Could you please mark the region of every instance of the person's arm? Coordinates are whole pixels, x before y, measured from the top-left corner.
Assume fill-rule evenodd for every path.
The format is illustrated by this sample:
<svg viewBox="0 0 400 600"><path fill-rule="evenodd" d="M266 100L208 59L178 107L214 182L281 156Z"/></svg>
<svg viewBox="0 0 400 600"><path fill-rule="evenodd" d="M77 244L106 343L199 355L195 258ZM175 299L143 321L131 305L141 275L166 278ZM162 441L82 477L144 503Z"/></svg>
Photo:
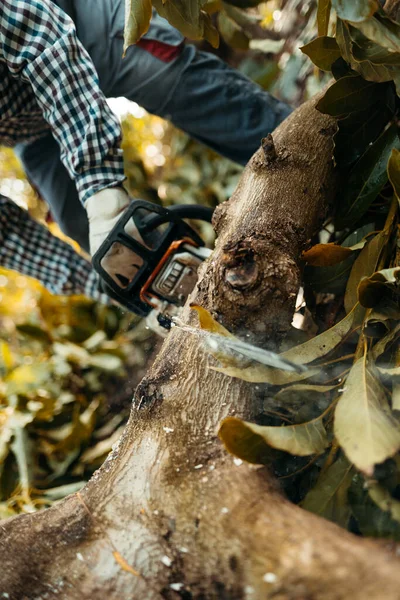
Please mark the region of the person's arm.
<svg viewBox="0 0 400 600"><path fill-rule="evenodd" d="M37 279L51 292L58 295L70 295L81 294L104 303L110 303L109 297L99 292L97 276L88 261L74 251L72 247L58 238L52 235L48 229L30 218L29 214L7 198L0 195L0 266Z"/></svg>
<svg viewBox="0 0 400 600"><path fill-rule="evenodd" d="M61 148L61 158L71 177L76 183L82 203L101 190L120 184L124 178L122 151L120 147L121 132L119 122L108 106L99 86L96 72L90 57L78 39L72 20L50 0L0 0L0 56L5 62L11 74L31 85L37 101Z"/></svg>

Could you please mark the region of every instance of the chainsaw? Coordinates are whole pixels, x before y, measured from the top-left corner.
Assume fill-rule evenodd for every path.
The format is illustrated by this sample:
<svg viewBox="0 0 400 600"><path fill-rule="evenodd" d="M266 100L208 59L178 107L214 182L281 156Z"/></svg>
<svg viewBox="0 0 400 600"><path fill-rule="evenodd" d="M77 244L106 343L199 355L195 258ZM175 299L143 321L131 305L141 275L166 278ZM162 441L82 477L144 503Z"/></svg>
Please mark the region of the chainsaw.
<svg viewBox="0 0 400 600"><path fill-rule="evenodd" d="M211 222L213 209L196 205L176 205L167 209L143 200L133 200L93 257L93 266L100 276L100 287L103 292L131 311L145 318L153 311L158 321L164 331L171 328L173 317L177 315L196 285L198 268L211 253L195 230L186 223L184 219L190 219ZM294 363L275 353L238 340L225 337L215 334L209 334L208 340L214 350L217 346L225 354L233 355L284 370L302 373L307 367ZM188 328L198 333L198 329Z"/></svg>
<svg viewBox="0 0 400 600"><path fill-rule="evenodd" d="M198 268L211 252L197 233L184 219L190 219L211 222L213 208L195 205L177 205L165 208L143 200L133 200L92 258L94 268L100 276L101 290L124 307L142 317L148 316L152 310L156 311L158 323L166 329L170 329L172 316L177 314L196 284Z"/></svg>

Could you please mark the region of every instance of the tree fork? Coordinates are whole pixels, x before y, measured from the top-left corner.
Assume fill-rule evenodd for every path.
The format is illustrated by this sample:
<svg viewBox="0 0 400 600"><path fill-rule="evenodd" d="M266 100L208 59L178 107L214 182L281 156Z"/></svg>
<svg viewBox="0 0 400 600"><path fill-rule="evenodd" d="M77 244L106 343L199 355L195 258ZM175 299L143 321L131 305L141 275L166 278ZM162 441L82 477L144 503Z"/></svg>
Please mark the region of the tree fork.
<svg viewBox="0 0 400 600"><path fill-rule="evenodd" d="M256 387L213 371L197 337L175 327L169 335L149 373L136 390L130 419L120 442L83 490L41 513L16 517L0 525L0 592L10 600L35 599L99 600L104 598L146 600L172 599L197 600L319 599L330 600L399 599L400 564L394 546L358 538L286 501L267 468L237 463L224 451L216 435L220 420L231 414L254 422L263 410L263 399ZM232 198L217 210L214 222L219 235L215 251L200 273L198 286L190 300L211 309L230 329L253 333L264 342L268 335L279 336L289 326L300 279L299 254L327 213L336 181L331 160L335 121L315 111L315 99L302 106L273 133L274 156L266 161L263 147L251 159ZM183 321L194 324L197 319L187 304L182 314Z"/></svg>

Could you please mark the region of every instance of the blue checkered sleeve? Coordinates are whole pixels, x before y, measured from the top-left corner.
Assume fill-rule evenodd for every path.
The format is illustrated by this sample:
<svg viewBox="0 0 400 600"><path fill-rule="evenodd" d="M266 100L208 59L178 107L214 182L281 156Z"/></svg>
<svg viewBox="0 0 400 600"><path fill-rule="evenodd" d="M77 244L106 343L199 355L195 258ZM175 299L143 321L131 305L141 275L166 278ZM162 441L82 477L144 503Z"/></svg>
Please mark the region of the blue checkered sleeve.
<svg viewBox="0 0 400 600"><path fill-rule="evenodd" d="M77 38L74 25L70 17L49 0L0 0L0 60L4 60L12 76L30 84L38 104L61 148L61 158L71 177L76 183L82 203L91 195L102 189L115 185L124 180L122 151L120 147L121 133L119 122L109 108L100 89L96 72L89 55Z"/></svg>
<svg viewBox="0 0 400 600"><path fill-rule="evenodd" d="M75 295L82 294L100 302L109 304L110 300L106 295L99 292L97 275L89 262L80 255L68 244L51 234L48 229L30 218L29 214L7 198L0 195L0 266L37 279L51 292L58 295Z"/></svg>

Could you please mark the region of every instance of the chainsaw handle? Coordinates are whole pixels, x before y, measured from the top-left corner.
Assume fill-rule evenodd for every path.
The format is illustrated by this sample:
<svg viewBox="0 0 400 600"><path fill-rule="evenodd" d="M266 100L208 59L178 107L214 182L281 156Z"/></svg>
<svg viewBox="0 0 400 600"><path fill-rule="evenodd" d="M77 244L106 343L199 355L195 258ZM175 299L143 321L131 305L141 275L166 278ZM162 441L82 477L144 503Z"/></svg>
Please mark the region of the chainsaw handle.
<svg viewBox="0 0 400 600"><path fill-rule="evenodd" d="M201 220L211 223L214 209L209 207L189 204L184 205L174 205L170 206L166 209L167 213L165 214L154 214L150 215L142 221L141 229L144 233L149 232L166 222L177 221L183 219Z"/></svg>

